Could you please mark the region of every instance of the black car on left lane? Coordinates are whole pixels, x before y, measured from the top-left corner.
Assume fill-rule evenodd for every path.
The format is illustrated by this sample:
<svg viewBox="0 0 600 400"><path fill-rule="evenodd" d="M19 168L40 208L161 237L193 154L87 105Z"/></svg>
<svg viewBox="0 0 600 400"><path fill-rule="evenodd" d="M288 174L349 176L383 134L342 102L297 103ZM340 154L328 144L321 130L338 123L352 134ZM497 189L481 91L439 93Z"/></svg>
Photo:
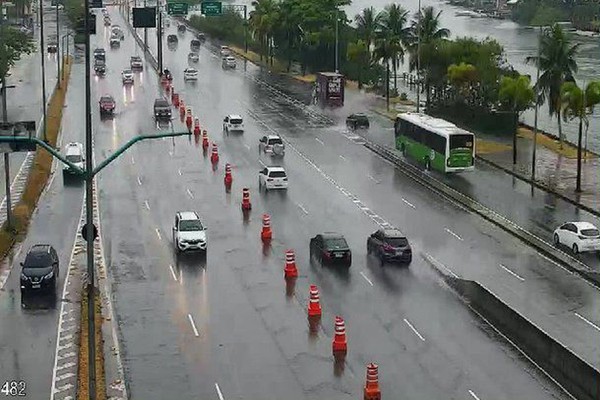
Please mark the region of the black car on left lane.
<svg viewBox="0 0 600 400"><path fill-rule="evenodd" d="M20 286L22 293L44 291L50 291L56 294L59 272L59 259L56 251L50 244L36 244L30 248L24 260L21 264Z"/></svg>

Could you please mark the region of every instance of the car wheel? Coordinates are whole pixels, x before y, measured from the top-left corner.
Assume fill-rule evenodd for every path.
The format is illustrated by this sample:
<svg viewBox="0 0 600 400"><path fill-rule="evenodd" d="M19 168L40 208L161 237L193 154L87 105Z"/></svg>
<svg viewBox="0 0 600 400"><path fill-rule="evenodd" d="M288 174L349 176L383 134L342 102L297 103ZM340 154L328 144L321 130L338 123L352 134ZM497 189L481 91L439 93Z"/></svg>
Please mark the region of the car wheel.
<svg viewBox="0 0 600 400"><path fill-rule="evenodd" d="M556 232L553 237L554 242L555 246L559 246L560 245L560 241L559 236Z"/></svg>
<svg viewBox="0 0 600 400"><path fill-rule="evenodd" d="M577 244L573 244L572 251L574 255L576 255L580 252L579 251Z"/></svg>

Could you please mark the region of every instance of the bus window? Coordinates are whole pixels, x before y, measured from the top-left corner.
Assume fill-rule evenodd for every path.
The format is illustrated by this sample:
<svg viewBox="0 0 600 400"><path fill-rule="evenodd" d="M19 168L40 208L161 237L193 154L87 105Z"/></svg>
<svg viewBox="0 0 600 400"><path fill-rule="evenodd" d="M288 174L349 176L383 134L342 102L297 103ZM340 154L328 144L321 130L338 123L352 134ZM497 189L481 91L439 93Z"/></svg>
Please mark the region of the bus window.
<svg viewBox="0 0 600 400"><path fill-rule="evenodd" d="M458 135L452 135L450 138L450 149L464 148L471 149L473 148L473 144L474 136L469 134L462 134Z"/></svg>

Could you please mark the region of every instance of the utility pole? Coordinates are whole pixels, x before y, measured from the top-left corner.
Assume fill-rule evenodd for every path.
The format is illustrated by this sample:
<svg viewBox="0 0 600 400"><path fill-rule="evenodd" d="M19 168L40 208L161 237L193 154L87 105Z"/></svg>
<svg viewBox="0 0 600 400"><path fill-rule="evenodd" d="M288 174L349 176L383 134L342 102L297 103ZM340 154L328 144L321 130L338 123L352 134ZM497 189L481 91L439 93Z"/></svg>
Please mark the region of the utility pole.
<svg viewBox="0 0 600 400"><path fill-rule="evenodd" d="M536 86L535 101L534 124L533 147L532 155L531 176L532 181L535 181L536 169L536 156L537 142L538 126L537 128L538 120L539 99L539 95L540 63L540 59L542 31L542 26L539 27L538 49L537 70Z"/></svg>
<svg viewBox="0 0 600 400"><path fill-rule="evenodd" d="M93 230L93 174L86 174L85 183L86 214L87 236L86 241L87 263L87 273L88 277L87 288L88 314L88 392L89 400L96 400L96 392L95 347L96 343L95 338L95 286L94 253L93 249L94 241ZM90 37L91 24L90 17L90 6L89 1L84 1L85 18L84 22L85 36L85 121L85 138L86 170L91 172L93 168L92 127L91 102L91 82Z"/></svg>
<svg viewBox="0 0 600 400"><path fill-rule="evenodd" d="M42 88L42 100L43 122L43 140L47 142L46 133L47 122L46 119L46 86L45 63L45 52L44 45L45 41L44 36L44 31L43 8L43 0L39 0L39 8L40 30L40 47L41 49L40 54L41 58Z"/></svg>
<svg viewBox="0 0 600 400"><path fill-rule="evenodd" d="M335 27L335 72L339 74L339 26L338 28L339 20L339 9L337 5L336 4Z"/></svg>
<svg viewBox="0 0 600 400"><path fill-rule="evenodd" d="M421 21L421 0L418 0L418 19L417 24L418 28L417 35L417 99L416 112L419 113L420 111L420 72L421 64L420 60L421 56L421 34L422 30Z"/></svg>
<svg viewBox="0 0 600 400"><path fill-rule="evenodd" d="M147 28L144 28L144 46L147 51L148 49L148 35ZM147 5L147 0L144 0L144 7L148 6Z"/></svg>
<svg viewBox="0 0 600 400"><path fill-rule="evenodd" d="M163 68L163 53L162 38L163 34L162 29L162 12L160 4L160 0L158 0L157 5L158 18L157 31L157 41L158 63L158 69L162 74Z"/></svg>
<svg viewBox="0 0 600 400"><path fill-rule="evenodd" d="M248 51L248 29L247 10L247 5L244 5L244 17L245 33L244 31L245 39L245 52L247 55Z"/></svg>
<svg viewBox="0 0 600 400"><path fill-rule="evenodd" d="M56 10L56 27L57 33L56 31L57 53L57 82L58 88L61 88L61 67L60 44L60 35L59 12L59 4L57 1Z"/></svg>
<svg viewBox="0 0 600 400"><path fill-rule="evenodd" d="M4 156L5 184L7 215L7 224L10 229L13 225L12 224L12 210L11 195L10 172L10 168L9 153L5 151ZM8 120L6 94L7 87L5 77L2 82L1 90L3 118L2 119L4 123L8 122Z"/></svg>

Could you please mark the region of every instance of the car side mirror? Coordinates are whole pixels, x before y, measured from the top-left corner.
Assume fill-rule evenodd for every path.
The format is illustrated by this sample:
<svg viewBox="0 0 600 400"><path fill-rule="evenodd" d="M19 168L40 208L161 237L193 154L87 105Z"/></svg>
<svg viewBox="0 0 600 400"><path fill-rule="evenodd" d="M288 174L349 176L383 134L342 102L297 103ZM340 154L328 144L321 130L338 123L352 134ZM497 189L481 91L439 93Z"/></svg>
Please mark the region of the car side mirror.
<svg viewBox="0 0 600 400"><path fill-rule="evenodd" d="M21 262L19 263L21 267L24 267L24 264L25 263Z"/></svg>
<svg viewBox="0 0 600 400"><path fill-rule="evenodd" d="M177 231L177 227L175 225L172 229L173 231Z"/></svg>

